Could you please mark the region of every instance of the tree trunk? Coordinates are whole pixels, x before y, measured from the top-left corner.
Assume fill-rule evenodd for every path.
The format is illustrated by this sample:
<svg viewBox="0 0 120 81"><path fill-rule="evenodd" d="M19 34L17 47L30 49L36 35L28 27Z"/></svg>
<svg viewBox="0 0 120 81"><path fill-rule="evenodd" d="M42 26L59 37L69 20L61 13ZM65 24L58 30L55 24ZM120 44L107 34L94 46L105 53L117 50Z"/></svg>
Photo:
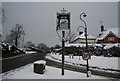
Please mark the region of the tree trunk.
<svg viewBox="0 0 120 81"><path fill-rule="evenodd" d="M17 37L16 35L15 42L16 48L17 46Z"/></svg>

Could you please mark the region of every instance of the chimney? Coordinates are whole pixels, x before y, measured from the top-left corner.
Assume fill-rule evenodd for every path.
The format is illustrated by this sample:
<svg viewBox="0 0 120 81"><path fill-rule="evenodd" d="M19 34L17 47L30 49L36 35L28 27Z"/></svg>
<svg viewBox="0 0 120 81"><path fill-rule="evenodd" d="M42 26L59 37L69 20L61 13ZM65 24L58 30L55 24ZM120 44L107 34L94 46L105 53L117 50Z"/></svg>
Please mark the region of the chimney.
<svg viewBox="0 0 120 81"><path fill-rule="evenodd" d="M79 35L80 35L84 32L81 31L79 31Z"/></svg>
<svg viewBox="0 0 120 81"><path fill-rule="evenodd" d="M104 26L102 24L101 26L101 32L105 31L104 30Z"/></svg>

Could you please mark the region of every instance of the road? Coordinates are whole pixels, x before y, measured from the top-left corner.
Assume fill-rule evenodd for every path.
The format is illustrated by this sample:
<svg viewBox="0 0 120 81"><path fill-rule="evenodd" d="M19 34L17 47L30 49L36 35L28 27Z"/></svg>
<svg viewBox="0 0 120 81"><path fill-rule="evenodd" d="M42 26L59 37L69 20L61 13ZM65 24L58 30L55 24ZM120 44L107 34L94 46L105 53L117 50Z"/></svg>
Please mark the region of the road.
<svg viewBox="0 0 120 81"><path fill-rule="evenodd" d="M39 53L35 53L31 54L26 55L28 54L21 56L15 57L1 60L0 61L2 61L2 72L4 72L17 68L21 66L23 66L29 63L31 63L37 60L44 59L45 53L41 53L43 52Z"/></svg>

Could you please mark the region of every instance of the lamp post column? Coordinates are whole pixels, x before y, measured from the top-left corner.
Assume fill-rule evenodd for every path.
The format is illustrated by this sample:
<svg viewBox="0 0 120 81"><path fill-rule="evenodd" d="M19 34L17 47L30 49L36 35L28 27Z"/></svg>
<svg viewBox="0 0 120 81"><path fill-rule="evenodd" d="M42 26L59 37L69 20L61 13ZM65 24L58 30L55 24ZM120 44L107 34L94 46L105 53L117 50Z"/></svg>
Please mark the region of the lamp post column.
<svg viewBox="0 0 120 81"><path fill-rule="evenodd" d="M84 27L85 36L86 42L86 51L88 51L88 47L87 36L87 28L86 23L81 17L83 16L84 17L88 16L84 13L81 13L80 16L80 18L83 22L85 26ZM88 73L89 69L88 59L87 62L87 77L89 77Z"/></svg>
<svg viewBox="0 0 120 81"><path fill-rule="evenodd" d="M87 28L85 26L85 31L86 43L86 51L88 51L88 47L87 36ZM89 77L88 73L89 69L88 59L87 62L87 77Z"/></svg>
<svg viewBox="0 0 120 81"><path fill-rule="evenodd" d="M64 75L64 59L65 47L65 31L62 31L62 75Z"/></svg>

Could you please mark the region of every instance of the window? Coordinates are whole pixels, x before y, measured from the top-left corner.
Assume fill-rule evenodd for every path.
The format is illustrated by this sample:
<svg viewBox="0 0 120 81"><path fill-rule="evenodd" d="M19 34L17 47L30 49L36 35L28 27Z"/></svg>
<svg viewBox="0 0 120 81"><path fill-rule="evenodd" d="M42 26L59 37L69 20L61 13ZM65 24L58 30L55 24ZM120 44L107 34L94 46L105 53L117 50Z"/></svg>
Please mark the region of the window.
<svg viewBox="0 0 120 81"><path fill-rule="evenodd" d="M108 37L108 41L114 41L114 37Z"/></svg>

